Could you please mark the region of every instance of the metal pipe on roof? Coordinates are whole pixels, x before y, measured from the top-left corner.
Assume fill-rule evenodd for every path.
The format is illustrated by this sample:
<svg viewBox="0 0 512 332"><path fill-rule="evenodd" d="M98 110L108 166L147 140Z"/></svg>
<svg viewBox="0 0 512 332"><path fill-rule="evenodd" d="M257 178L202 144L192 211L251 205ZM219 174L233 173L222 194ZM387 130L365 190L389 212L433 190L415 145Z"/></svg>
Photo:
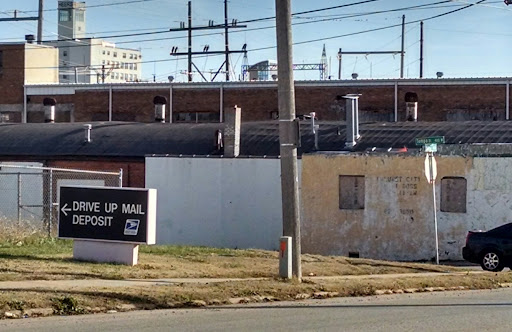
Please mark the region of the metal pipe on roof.
<svg viewBox="0 0 512 332"><path fill-rule="evenodd" d="M110 84L109 91L109 122L112 121L112 98L113 100L112 95L113 89L112 84Z"/></svg>
<svg viewBox="0 0 512 332"><path fill-rule="evenodd" d="M85 131L85 142L90 143L92 141L91 137L91 133L92 125L90 124L86 124L84 125Z"/></svg>
<svg viewBox="0 0 512 332"><path fill-rule="evenodd" d="M24 87L24 91L23 106L22 123L27 123L27 88L25 84Z"/></svg>
<svg viewBox="0 0 512 332"><path fill-rule="evenodd" d="M223 107L224 101L224 87L222 83L220 86L220 109L219 118L219 122L222 123L224 119L224 111Z"/></svg>
<svg viewBox="0 0 512 332"><path fill-rule="evenodd" d="M510 120L510 81L507 81L506 86L506 120Z"/></svg>
<svg viewBox="0 0 512 332"><path fill-rule="evenodd" d="M171 83L169 90L169 123L172 123L173 121L173 87Z"/></svg>
<svg viewBox="0 0 512 332"><path fill-rule="evenodd" d="M394 112L394 122L397 122L398 120L398 83L399 82L395 81L394 92L395 105Z"/></svg>

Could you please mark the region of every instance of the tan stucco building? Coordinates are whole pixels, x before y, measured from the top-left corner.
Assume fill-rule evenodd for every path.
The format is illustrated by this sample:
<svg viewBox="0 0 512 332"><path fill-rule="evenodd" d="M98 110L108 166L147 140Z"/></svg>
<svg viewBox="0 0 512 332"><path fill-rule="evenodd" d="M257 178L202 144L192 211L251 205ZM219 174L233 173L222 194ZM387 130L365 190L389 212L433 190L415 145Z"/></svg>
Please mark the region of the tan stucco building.
<svg viewBox="0 0 512 332"><path fill-rule="evenodd" d="M302 252L329 255L340 255L393 260L431 260L435 258L435 235L432 185L427 182L424 171L425 154L378 154L358 153L344 154L328 152L304 155L302 163L302 203L303 207L302 234ZM512 173L508 168L512 161L512 157L481 157L449 155L437 156L436 204L439 244L439 259L444 260L462 260L461 250L468 230L481 229L485 230L511 221L512 199Z"/></svg>

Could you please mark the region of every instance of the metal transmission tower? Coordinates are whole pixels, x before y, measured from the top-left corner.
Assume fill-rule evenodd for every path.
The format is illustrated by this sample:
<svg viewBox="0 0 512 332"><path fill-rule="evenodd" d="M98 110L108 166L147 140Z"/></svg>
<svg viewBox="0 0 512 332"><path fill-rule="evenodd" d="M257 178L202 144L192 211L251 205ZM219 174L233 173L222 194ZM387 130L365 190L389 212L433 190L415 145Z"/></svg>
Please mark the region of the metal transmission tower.
<svg viewBox="0 0 512 332"><path fill-rule="evenodd" d="M260 64L255 65L242 65L242 77L246 77L249 71L278 71L278 64ZM316 70L320 71L320 78L324 74L326 66L321 63L319 64L293 64L292 66L293 70Z"/></svg>
<svg viewBox="0 0 512 332"><path fill-rule="evenodd" d="M221 54L225 54L225 60L215 75L212 80L213 81L224 66L226 69L226 81L230 81L229 70L229 55L233 53L246 53L245 46L243 50L237 50L231 51L229 48L228 30L232 28L244 28L248 26L244 25L238 25L237 20L233 19L231 23L228 23L227 10L227 0L224 0L224 24L215 24L211 19L208 26L202 26L192 27L192 10L191 1L188 2L188 25L186 28L184 22L181 22L180 29L171 29L168 31L188 31L188 52L179 52L177 47L172 48L170 55L174 56L187 55L188 57L188 81L192 82L192 66L196 69L204 80L208 81L197 67L192 60L192 55L200 55ZM209 30L211 29L225 29L225 51L209 51L209 46L205 47L202 52L192 52L192 30Z"/></svg>
<svg viewBox="0 0 512 332"><path fill-rule="evenodd" d="M320 65L321 65L320 72L320 80L325 80L328 78L327 69L327 59L325 45L324 43L322 53Z"/></svg>
<svg viewBox="0 0 512 332"><path fill-rule="evenodd" d="M242 81L246 81L247 79L247 70L244 70L244 68L249 68L249 63L247 55L247 52L245 52L243 57L242 66ZM243 50L247 49L246 48L246 44L245 43L242 49Z"/></svg>

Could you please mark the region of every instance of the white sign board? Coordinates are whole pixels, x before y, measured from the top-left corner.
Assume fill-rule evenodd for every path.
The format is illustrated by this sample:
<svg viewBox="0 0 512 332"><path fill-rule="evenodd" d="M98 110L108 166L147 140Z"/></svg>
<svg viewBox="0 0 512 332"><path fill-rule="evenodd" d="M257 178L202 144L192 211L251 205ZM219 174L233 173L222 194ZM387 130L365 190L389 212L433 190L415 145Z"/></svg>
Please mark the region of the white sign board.
<svg viewBox="0 0 512 332"><path fill-rule="evenodd" d="M427 179L428 183L432 184L435 180L437 176L437 164L435 159L433 155L432 154L428 154L425 159L425 175Z"/></svg>

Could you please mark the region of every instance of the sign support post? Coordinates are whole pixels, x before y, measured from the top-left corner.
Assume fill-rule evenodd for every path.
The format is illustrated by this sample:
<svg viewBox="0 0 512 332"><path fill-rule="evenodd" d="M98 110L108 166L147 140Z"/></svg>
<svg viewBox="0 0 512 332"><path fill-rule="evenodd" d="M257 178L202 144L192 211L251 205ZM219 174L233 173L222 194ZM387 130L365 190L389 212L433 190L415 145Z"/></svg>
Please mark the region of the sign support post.
<svg viewBox="0 0 512 332"><path fill-rule="evenodd" d="M432 185L433 209L434 220L435 242L435 249L436 253L435 257L437 266L439 263L439 251L438 230L436 198L435 182L437 175L437 166L436 161L433 154L437 151L437 144L445 144L445 136L433 136L435 137L417 138L415 139L415 143L420 146L424 146L424 150L427 154L425 160L425 173L428 183Z"/></svg>
<svg viewBox="0 0 512 332"><path fill-rule="evenodd" d="M432 185L433 203L434 226L435 230L435 237L436 259L436 264L439 265L439 251L438 232L437 211L436 200L435 179L437 174L435 174L437 171L433 169L436 168L435 164L436 162L433 155L433 152L430 152L427 157L429 161L429 168L430 172L429 173L430 177L429 181Z"/></svg>

